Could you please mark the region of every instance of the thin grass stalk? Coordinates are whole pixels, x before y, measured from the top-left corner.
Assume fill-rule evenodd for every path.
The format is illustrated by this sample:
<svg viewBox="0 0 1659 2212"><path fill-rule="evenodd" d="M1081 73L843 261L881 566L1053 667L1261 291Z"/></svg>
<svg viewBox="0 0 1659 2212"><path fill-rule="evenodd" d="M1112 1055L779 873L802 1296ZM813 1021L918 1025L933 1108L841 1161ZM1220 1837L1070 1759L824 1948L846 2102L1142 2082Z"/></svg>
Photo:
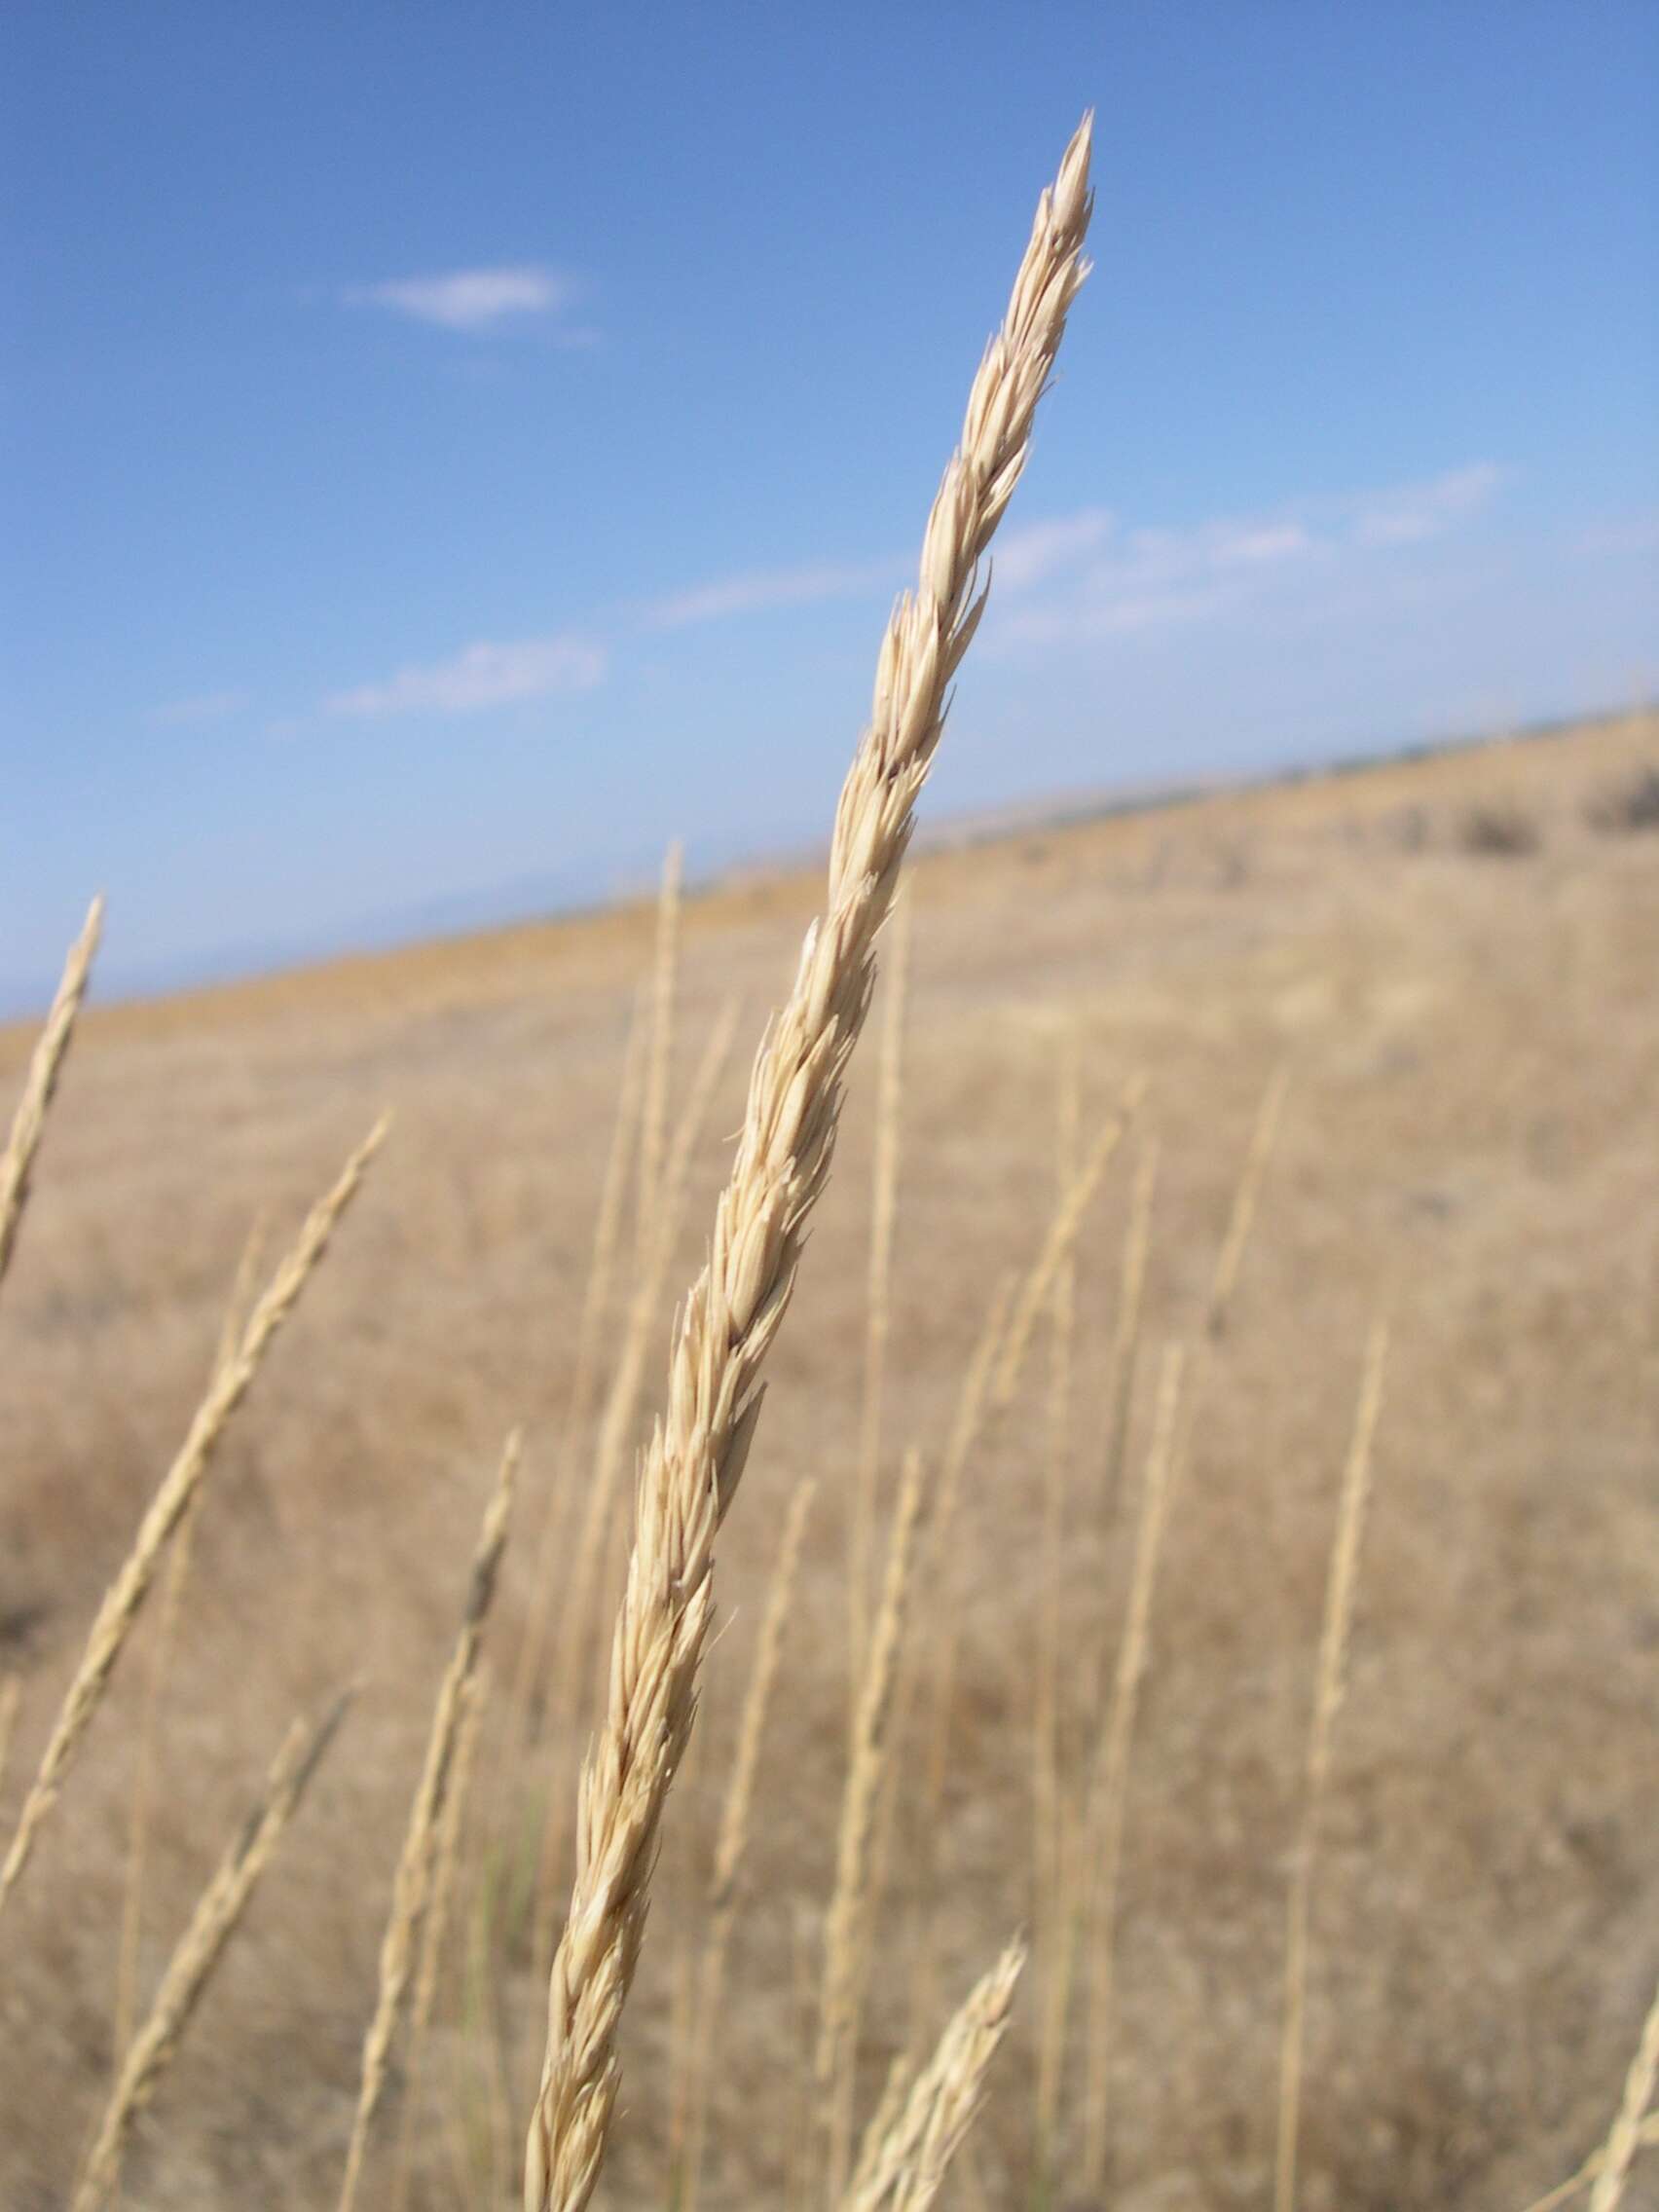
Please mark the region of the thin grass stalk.
<svg viewBox="0 0 1659 2212"><path fill-rule="evenodd" d="M339 2200L339 2212L352 2212L373 2122L387 2078L391 2045L414 1965L415 1945L430 1895L443 1801L450 1779L468 1686L477 1667L483 1634L498 1583L521 1453L521 1435L516 1429L507 1438L474 1555L461 1626L437 1694L424 1763L394 1878L392 1899L380 1954L377 2001L363 2044L358 2095Z"/></svg>
<svg viewBox="0 0 1659 2212"><path fill-rule="evenodd" d="M1108 1118L1084 1164L1055 1211L1043 1248L1022 1286L1008 1330L993 1395L996 1407L1006 1409L1013 1401L1029 1345L1042 1313L1051 1298L1054 1282L1076 1241L1084 1216L1146 1089L1144 1077L1137 1075L1129 1084L1123 1106Z"/></svg>
<svg viewBox="0 0 1659 2212"><path fill-rule="evenodd" d="M909 1450L899 1489L879 1607L871 1629L836 1839L836 1878L823 1931L823 1986L814 2075L819 2085L830 2204L838 2203L847 2184L847 2162L852 2155L852 2110L871 1911L871 1838L894 1742L892 1715L922 1510L927 1498L920 1453Z"/></svg>
<svg viewBox="0 0 1659 2212"><path fill-rule="evenodd" d="M1082 2178L1086 2194L1099 2196L1104 2187L1109 2138L1111 2046L1115 1932L1129 1765L1141 1681L1145 1672L1152 1606L1177 1455L1177 1422L1184 1368L1183 1348L1170 1345L1162 1356L1151 1441L1147 1454L1128 1601L1112 1693L1087 1815L1086 1836L1089 1880L1085 1918L1089 1972Z"/></svg>
<svg viewBox="0 0 1659 2212"><path fill-rule="evenodd" d="M71 2212L95 2212L117 2186L128 2134L174 2054L214 1969L344 1715L352 1692L340 1695L315 1726L294 1723L270 1770L264 1793L221 1862L171 1956L147 2017L129 2049L71 2201Z"/></svg>
<svg viewBox="0 0 1659 2212"><path fill-rule="evenodd" d="M1206 1320L1211 1336L1220 1336L1225 1330L1277 1133L1291 1076L1287 1061L1276 1068L1261 1101L1212 1282Z"/></svg>
<svg viewBox="0 0 1659 2212"><path fill-rule="evenodd" d="M104 904L101 895L93 899L80 934L70 949L58 987L31 1058L0 1161L0 1282L6 1274L27 1197L31 1173L53 1097L68 1050L101 933Z"/></svg>
<svg viewBox="0 0 1659 2212"><path fill-rule="evenodd" d="M659 1235L656 1214L661 1196L667 1142L667 1113L673 1051L680 943L682 877L682 847L675 839L665 854L659 892L652 981L652 1016L642 1115L636 1224L636 1266L641 1272L647 1269Z"/></svg>
<svg viewBox="0 0 1659 2212"><path fill-rule="evenodd" d="M565 1584L554 1568L575 1486L576 1454L583 1448L598 1375L600 1331L609 1307L611 1276L620 1240L629 1161L637 1140L645 1074L645 1032L642 998L637 999L626 1041L612 1133L596 1215L592 1254L577 1332L571 1391L554 1477L548 1488L533 1570L532 1597L513 1673L507 1708L509 1732L516 1714L526 1721L531 1742L536 1734L544 1702L535 1695L558 1592Z"/></svg>
<svg viewBox="0 0 1659 2212"><path fill-rule="evenodd" d="M1154 1201L1160 1159L1160 1143L1150 1130L1143 1137L1131 1194L1121 1266L1118 1302L1105 1383L1106 1422L1099 1484L1103 1519L1113 1509L1121 1487L1150 1252Z"/></svg>
<svg viewBox="0 0 1659 2212"><path fill-rule="evenodd" d="M22 1682L19 1674L11 1673L0 1679L0 1787L3 1787L18 1714L20 1706Z"/></svg>
<svg viewBox="0 0 1659 2212"><path fill-rule="evenodd" d="M1642 2131L1642 2118L1652 2100L1659 2070L1659 1989L1655 1991L1626 2079L1620 2106L1602 2151L1602 2161L1590 2201L1589 2212L1615 2212L1622 2199Z"/></svg>
<svg viewBox="0 0 1659 2212"><path fill-rule="evenodd" d="M1025 1953L1017 1939L979 1982L947 2026L929 2063L917 2076L902 2107L880 2134L871 2129L850 2189L837 2201L843 2212L923 2212L934 2201L981 2102L986 2075L1005 2033ZM888 2111L897 2100L883 2099Z"/></svg>
<svg viewBox="0 0 1659 2212"><path fill-rule="evenodd" d="M1307 1753L1303 1816L1295 1853L1287 1905L1286 1963L1275 2166L1274 2212L1294 2212L1301 2091L1304 2055L1312 1873L1318 1823L1328 1783L1336 1717L1342 1701L1364 1519L1370 1492L1375 1435L1382 1406L1388 1342L1387 1322L1380 1315L1370 1331L1352 1436L1344 1474L1337 1527L1329 1569L1313 1708Z"/></svg>
<svg viewBox="0 0 1659 2212"><path fill-rule="evenodd" d="M825 1962L815 2077L822 2104L829 2203L837 2204L844 2191L851 2145L852 2105L865 1958L869 1920L869 1855L874 1816L892 1747L891 1718L918 1530L926 1496L921 1456L913 1450L906 1456L895 1516L880 1604L872 1629L839 1823L835 1880L825 1928Z"/></svg>
<svg viewBox="0 0 1659 2212"><path fill-rule="evenodd" d="M1072 1370L1076 1322L1075 1242L1055 1269L1050 1302L1050 1377L1033 1694L1032 1864L1038 1992L1038 2057L1034 2080L1034 2129L1037 2171L1045 2191L1054 2147L1062 2076L1072 1951L1063 1898L1075 1850L1068 1837L1069 1808L1062 1802L1059 1618L1057 1597L1070 1489ZM1076 1026L1063 1032L1055 1138L1056 1198L1062 1206L1076 1175L1081 1107L1081 1069Z"/></svg>
<svg viewBox="0 0 1659 2212"><path fill-rule="evenodd" d="M808 1476L797 1485L789 1509L773 1570L750 1677L715 1850L708 1899L708 1930L701 1961L692 2037L693 2060L685 2148L679 2199L680 2212L696 2212L706 2143L709 2095L721 2018L725 1968L738 1901L738 1878L747 1842L754 1790L769 1704L779 1667L805 1530L818 1485Z"/></svg>
<svg viewBox="0 0 1659 2212"><path fill-rule="evenodd" d="M35 1781L25 1800L0 1878L0 1910L12 1892L30 1854L38 1829L55 1801L64 1777L155 1577L164 1551L207 1472L215 1447L352 1198L388 1124L384 1116L350 1159L337 1183L311 1211L296 1241L250 1316L234 1358L217 1368L176 1458L154 1494L130 1549L106 1593L55 1721Z"/></svg>
<svg viewBox="0 0 1659 2212"><path fill-rule="evenodd" d="M594 1468L569 1570L563 1578L566 1596L551 1689L556 1742L571 1730L582 1706L585 1654L606 1648L595 1615L610 1584L601 1571L629 1450L637 1428L646 1361L672 1260L679 1243L696 1149L736 1031L736 1003L726 1006L711 1032L677 1128L655 1215L656 1238L649 1264L637 1281L595 1448ZM535 1917L538 1929L553 1921L561 1848L566 1832L563 1800L550 1798L545 1812L537 1860Z"/></svg>
<svg viewBox="0 0 1659 2212"><path fill-rule="evenodd" d="M858 1458L850 1523L849 1594L849 1680L854 1719L868 1632L870 1562L876 1515L886 1355L890 1326L892 1260L901 1154L903 1035L910 927L908 898L901 894L895 903L886 972L877 1089L864 1372Z"/></svg>
<svg viewBox="0 0 1659 2212"><path fill-rule="evenodd" d="M899 602L880 653L873 713L836 809L825 916L808 931L791 996L768 1032L755 1065L737 1158L717 1212L709 1257L680 1314L665 1413L645 1452L637 1487L637 1533L614 1640L608 1714L582 1779L571 1907L550 1978L547 2050L526 2151L526 2205L533 2212L581 2212L597 2183L618 2086L615 2037L643 1937L651 1870L670 1784L687 1744L712 1615L714 1540L737 1489L763 1400L760 1371L792 1295L807 1223L830 1169L844 1074L868 1010L877 934L891 909L921 787L942 731L948 689L984 607L977 570L1025 462L1034 409L1051 376L1069 307L1084 277L1090 121L1086 118L1040 207L1004 327L987 351L971 394L961 449L948 467L927 527L917 593Z"/></svg>
<svg viewBox="0 0 1659 2212"><path fill-rule="evenodd" d="M196 1528L203 1494L199 1488L182 1514L171 1548L159 1616L151 1647L134 1772L115 2005L113 2047L118 2068L127 2048L135 2020L145 1865L156 1786L156 1748L161 1709L182 1614L194 1553ZM240 1256L231 1293L223 1312L211 1371L215 1375L234 1359L249 1312L266 1236L267 1221L264 1213L256 1216Z"/></svg>
<svg viewBox="0 0 1659 2212"><path fill-rule="evenodd" d="M1553 2212L1586 2189L1603 2172L1605 2162L1605 2147L1602 2146L1592 2153L1574 2174L1526 2207L1526 2212ZM1636 2132L1634 2152L1659 2145L1659 2113L1641 2121Z"/></svg>
<svg viewBox="0 0 1659 2212"><path fill-rule="evenodd" d="M928 1572L931 1591L942 1624L935 1656L917 1847L922 1856L918 1891L925 1898L934 1895L939 1887L942 1798L947 1768L960 1628L958 1597L962 1568L958 1515L964 1471L985 1424L993 1374L1018 1279L1012 1271L999 1280L961 1383L956 1414L938 1487L938 1499L929 1533ZM912 1979L909 2031L914 2040L935 2014L932 1938L935 1924L930 1913L919 1932Z"/></svg>
<svg viewBox="0 0 1659 2212"><path fill-rule="evenodd" d="M428 1904L420 1929L420 1952L410 2006L406 2069L409 2090L401 2111L392 2197L394 2212L403 2212L412 2179L414 2121L424 2079L423 2065L458 1872L461 1835L490 1683L490 1664L483 1657L462 1689L452 1767L442 1800Z"/></svg>

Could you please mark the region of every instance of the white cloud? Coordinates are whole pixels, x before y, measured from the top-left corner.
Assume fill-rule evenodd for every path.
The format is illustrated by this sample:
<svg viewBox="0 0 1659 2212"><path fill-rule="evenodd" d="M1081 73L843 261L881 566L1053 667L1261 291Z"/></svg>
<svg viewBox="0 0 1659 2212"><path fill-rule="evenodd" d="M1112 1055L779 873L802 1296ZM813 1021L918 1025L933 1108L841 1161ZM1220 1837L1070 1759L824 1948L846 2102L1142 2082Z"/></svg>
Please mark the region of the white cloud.
<svg viewBox="0 0 1659 2212"><path fill-rule="evenodd" d="M1324 571L1448 533L1486 507L1505 480L1506 471L1482 461L1422 482L1344 498L1292 501L1263 515L1215 518L1181 527L1122 529L1098 508L1014 533L1014 563L999 558L987 644L991 652L1123 636L1212 619L1266 606L1275 591L1283 601L1286 575L1300 579L1316 566Z"/></svg>
<svg viewBox="0 0 1659 2212"><path fill-rule="evenodd" d="M783 606L808 605L866 592L895 581L899 563L884 561L851 565L822 565L742 573L672 594L645 609L645 620L649 628L672 629Z"/></svg>
<svg viewBox="0 0 1659 2212"><path fill-rule="evenodd" d="M1095 550L1113 529L1113 519L1106 509L1090 508L1074 515L1013 529L993 545L994 576L997 590L1017 592L1032 587L1057 570L1071 566L1082 555Z"/></svg>
<svg viewBox="0 0 1659 2212"><path fill-rule="evenodd" d="M145 718L148 723L157 727L174 727L203 724L225 719L245 709L249 703L248 693L239 690L225 690L182 699L159 706L149 711Z"/></svg>
<svg viewBox="0 0 1659 2212"><path fill-rule="evenodd" d="M404 715L475 713L563 692L592 688L603 680L607 663L603 646L571 634L508 643L478 642L444 662L400 668L389 680L335 693L322 703L326 714L371 719Z"/></svg>
<svg viewBox="0 0 1659 2212"><path fill-rule="evenodd" d="M491 329L511 318L553 313L568 304L572 294L569 280L544 266L532 264L470 269L389 280L348 289L343 296L349 305L377 307L450 330L474 333Z"/></svg>
<svg viewBox="0 0 1659 2212"><path fill-rule="evenodd" d="M1425 483L1402 487L1357 500L1353 526L1355 538L1362 544L1381 545L1414 543L1438 535L1488 504L1504 480L1506 472L1494 464L1482 462L1452 471Z"/></svg>

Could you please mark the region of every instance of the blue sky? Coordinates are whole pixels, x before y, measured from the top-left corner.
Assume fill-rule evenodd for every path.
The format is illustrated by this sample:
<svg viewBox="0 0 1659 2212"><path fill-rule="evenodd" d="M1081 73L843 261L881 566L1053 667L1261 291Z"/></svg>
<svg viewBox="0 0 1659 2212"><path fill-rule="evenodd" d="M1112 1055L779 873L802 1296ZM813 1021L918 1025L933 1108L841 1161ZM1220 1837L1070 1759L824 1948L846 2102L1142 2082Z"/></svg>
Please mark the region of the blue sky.
<svg viewBox="0 0 1659 2212"><path fill-rule="evenodd" d="M677 832L692 868L821 837L867 700L874 651L1045 181L1084 105L1098 111L1093 259L927 804L936 816L1055 793L1307 758L1629 700L1659 683L1659 9L1605 0L1062 5L52 5L11 7L5 89L0 583L0 999L43 994L92 888L110 894L105 987L155 982L637 885Z"/></svg>

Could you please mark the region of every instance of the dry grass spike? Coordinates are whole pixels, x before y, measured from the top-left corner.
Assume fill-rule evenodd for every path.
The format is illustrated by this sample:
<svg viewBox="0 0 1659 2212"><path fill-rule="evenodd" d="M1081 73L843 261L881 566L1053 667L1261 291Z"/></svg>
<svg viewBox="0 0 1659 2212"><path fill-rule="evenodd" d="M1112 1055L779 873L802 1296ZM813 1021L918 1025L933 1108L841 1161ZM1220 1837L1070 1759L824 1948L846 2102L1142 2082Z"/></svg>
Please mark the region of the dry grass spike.
<svg viewBox="0 0 1659 2212"><path fill-rule="evenodd" d="M1090 121L1086 118L1041 203L1003 328L988 348L971 393L961 447L948 467L925 533L918 592L899 602L880 651L872 716L840 796L831 847L826 915L808 931L791 996L769 1029L755 1065L737 1157L717 1212L709 1258L680 1312L666 1407L639 1472L635 1543L612 1648L609 1711L581 1781L575 1875L569 1916L550 1977L547 2046L526 2150L526 2202L531 2212L577 2212L593 2196L618 2089L615 2037L638 1959L663 1809L687 1743L712 1615L714 1540L737 1489L762 1403L761 1370L792 1295L807 1223L830 1172L845 1070L868 1011L876 938L891 909L921 787L942 731L948 690L985 605L978 568L1025 464L1035 408L1050 380L1070 306L1086 275Z"/></svg>
<svg viewBox="0 0 1659 2212"><path fill-rule="evenodd" d="M0 1877L1 1909L25 1865L40 1825L55 1800L64 1776L157 1572L163 1553L206 1473L216 1444L350 1201L389 1124L384 1117L348 1161L338 1181L310 1213L295 1243L248 1319L235 1357L217 1367L179 1453L152 1498L132 1546L105 1595L53 1729L37 1777L26 1798Z"/></svg>
<svg viewBox="0 0 1659 2212"><path fill-rule="evenodd" d="M498 1579L521 1452L521 1435L516 1429L507 1438L474 1555L461 1630L438 1690L424 1758L394 1879L391 1906L381 1949L377 2002L363 2045L359 2089L339 2201L340 2212L352 2212L374 2116L385 2088L393 2035L413 1967L416 1938L429 1899L438 1842L439 1825L470 1682L477 1667L483 1632Z"/></svg>
<svg viewBox="0 0 1659 2212"><path fill-rule="evenodd" d="M343 1693L312 1729L296 1721L272 1766L264 1794L221 1862L171 1956L148 2016L129 2048L71 2201L71 2212L96 2212L117 2186L128 2133L173 2055L217 1963L340 1723L353 1692Z"/></svg>
<svg viewBox="0 0 1659 2212"><path fill-rule="evenodd" d="M933 2202L979 2105L988 2069L1005 2033L1025 1956L1023 1943L1016 1940L978 1983L945 2030L931 2060L916 2079L902 2107L880 2133L872 2126L851 2187L839 2201L843 2212L922 2212ZM883 2099L887 2111L897 2100Z"/></svg>
<svg viewBox="0 0 1659 2212"><path fill-rule="evenodd" d="M28 1191L30 1174L44 1129L46 1118L69 1046L101 932L104 903L101 896L93 899L82 930L70 951L56 993L32 1056L0 1162L0 1281L6 1274Z"/></svg>

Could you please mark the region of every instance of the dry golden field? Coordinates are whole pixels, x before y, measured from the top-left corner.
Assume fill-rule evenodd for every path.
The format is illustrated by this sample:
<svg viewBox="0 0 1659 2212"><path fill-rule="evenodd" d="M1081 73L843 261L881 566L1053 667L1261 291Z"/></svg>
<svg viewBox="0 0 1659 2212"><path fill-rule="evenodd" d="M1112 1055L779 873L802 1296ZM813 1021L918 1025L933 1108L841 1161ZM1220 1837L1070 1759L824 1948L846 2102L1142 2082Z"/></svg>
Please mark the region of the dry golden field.
<svg viewBox="0 0 1659 2212"><path fill-rule="evenodd" d="M1309 2211L1515 2210L1566 2178L1604 2136L1659 1974L1659 833L1588 819L1659 756L1659 719L1640 717L1523 742L995 838L915 866L874 1539L866 1582L872 1605L908 1446L925 1483L888 1755L879 1778L857 2111L862 2125L895 2052L932 2041L1018 1927L1035 1945L954 2199L995 2207L1195 2212L1272 2202L1289 1884L1336 1509L1369 1329L1381 1303L1393 1316L1342 1710L1312 1863L1300 2200ZM21 1681L1 1802L8 1835L102 1590L185 1431L210 1367L240 1255L257 1217L270 1221L267 1269L382 1108L391 1134L293 1319L234 1418L205 1486L174 1647L156 1710L156 1786L139 1922L139 2009L292 1717L359 1681L353 1705L140 2123L123 2200L154 2207L334 2206L400 1840L500 1447L511 1425L526 1435L513 1531L487 1634L492 1679L435 2008L418 2074L397 2058L359 2201L412 2206L515 2203L529 2102L542 2052L549 1899L568 1884L574 1789L620 1575L620 1520L587 1587L576 1570L607 1390L661 1205L641 1206L633 1174L601 1331L598 1388L578 1422L571 1392L631 1016L653 967L653 909L546 923L152 1004L98 1007L82 1020L47 1133L0 1313L0 1671ZM669 2206L697 2060L710 2054L707 2152L699 2203L801 2203L819 2103L811 2083L851 1710L848 1558L866 1412L870 1240L888 977L855 1070L843 1140L771 1378L744 1492L719 1544L719 1627L688 1769L675 1789L640 1981L624 2021L623 2108L602 2201ZM160 1607L152 1599L0 1929L0 2201L12 2212L61 2203L110 2088L134 1789ZM668 1068L670 1148L706 1041L734 1007L633 1407L619 1400L631 1453L661 1393L675 1298L694 1272L755 1043L779 1001L820 877L753 877L686 901ZM1088 1806L1127 1606L1147 1447L1164 1346L1185 1346L1184 1438L1169 1496L1124 1800L1111 2025L1091 2064ZM993 1407L942 1540L938 1481L965 1371L998 1285L1027 1276L1076 1161L1143 1070L1146 1092L1046 1296L1012 1402ZM816 1476L713 2023L695 2001L708 1891L752 1655L791 1497ZM1108 1448L1124 1235L1157 1146L1127 1448L1115 1480ZM1262 1101L1284 1071L1282 1110L1224 1328L1206 1326L1212 1281ZM541 1588L552 1605L546 1663L520 1703L515 1663ZM32 1036L0 1031L0 1084L19 1088ZM1637 2163L1625 2205L1659 2205L1659 2151ZM955 1664L938 1792L940 1682ZM548 1501L570 1500L536 1575Z"/></svg>

